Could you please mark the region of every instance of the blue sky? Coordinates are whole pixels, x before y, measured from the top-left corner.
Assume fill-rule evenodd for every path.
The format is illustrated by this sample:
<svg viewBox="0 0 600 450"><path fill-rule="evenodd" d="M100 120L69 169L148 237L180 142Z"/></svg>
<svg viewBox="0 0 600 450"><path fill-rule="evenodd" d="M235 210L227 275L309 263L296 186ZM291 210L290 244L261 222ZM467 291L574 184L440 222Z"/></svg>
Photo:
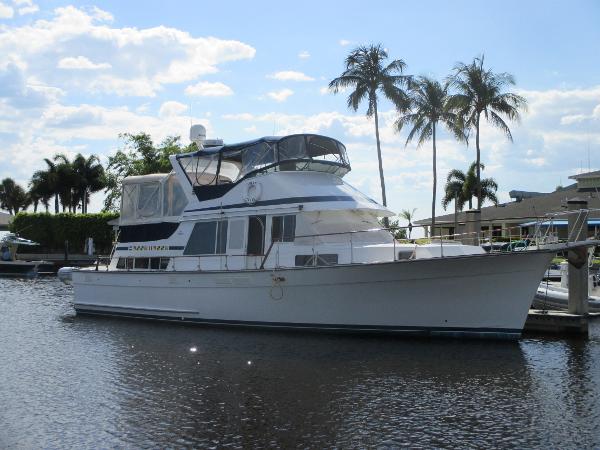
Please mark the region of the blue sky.
<svg viewBox="0 0 600 450"><path fill-rule="evenodd" d="M347 144L353 169L346 179L374 198L380 198L372 123L364 117L364 108L357 113L346 110L344 96L328 93L324 87L343 70L343 59L355 45L380 42L388 49L391 58L403 58L408 65L407 73L444 78L458 60L467 62L484 52L487 65L495 70L510 72L517 78L515 89L530 101L521 123L512 125L515 143L508 143L498 131L485 127L482 138L482 161L487 164L484 174L498 180L500 199L507 202L510 189L549 191L588 164L588 151L591 169L600 167L600 3L592 1L564 2L503 2L492 9L486 1L378 2L365 11L364 2L266 2L166 2L162 1L77 3L60 1L0 0L0 177L11 176L26 185L33 171L43 166L42 158L58 152L109 155L122 145L118 133L146 131L159 141L168 135L180 135L187 141L191 107L192 121L206 124L210 135L234 142L276 133L314 132L334 136ZM382 142L389 203L394 211L416 207L418 218L428 217L432 183L430 146L404 145L405 135L393 132L394 110L385 100L382 104ZM474 157L474 149L457 143L442 132L439 144L439 180L452 168L466 169ZM100 209L102 195L95 195L91 209Z"/></svg>

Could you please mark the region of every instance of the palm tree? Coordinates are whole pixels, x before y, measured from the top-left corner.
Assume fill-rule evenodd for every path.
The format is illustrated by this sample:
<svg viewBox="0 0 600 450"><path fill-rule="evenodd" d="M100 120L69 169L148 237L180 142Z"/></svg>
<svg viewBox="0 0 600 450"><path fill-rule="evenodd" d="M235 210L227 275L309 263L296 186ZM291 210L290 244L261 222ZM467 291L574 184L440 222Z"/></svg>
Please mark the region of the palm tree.
<svg viewBox="0 0 600 450"><path fill-rule="evenodd" d="M483 201L480 168L480 127L482 113L486 121L504 132L507 138L512 142L512 134L504 118L517 122L520 118L520 109L525 109L527 103L525 97L509 92L503 92L506 87L515 84L514 77L507 73L495 73L490 69L484 69L484 56L474 58L471 64L458 63L454 69L454 74L450 77L449 82L458 92L452 96L450 104L461 118L465 128L475 132L476 141L477 195L477 204L479 210Z"/></svg>
<svg viewBox="0 0 600 450"><path fill-rule="evenodd" d="M401 74L406 67L405 63L402 59L393 60L390 64L384 65L388 55L386 50L379 44L377 45L361 46L355 49L346 57L345 64L346 68L342 74L329 83L329 88L335 93L348 88L352 89L347 100L347 107L357 111L361 102L367 99L368 107L366 114L368 118L374 117L378 160L382 199L383 206L387 206L379 132L378 103L378 96L380 92L402 109L408 107L408 96L402 88L410 78ZM384 223L388 226L387 218L384 218Z"/></svg>
<svg viewBox="0 0 600 450"><path fill-rule="evenodd" d="M99 158L95 155L90 155L87 159L79 153L74 159L72 163L72 168L74 172L75 180L75 185L73 194L75 205L81 204L82 213L87 213L87 207L89 203L89 197L92 193L100 191L106 187L106 179L103 166L100 163Z"/></svg>
<svg viewBox="0 0 600 450"><path fill-rule="evenodd" d="M442 206L445 210L450 203L454 201L455 210L454 217L455 227L455 234L457 231L457 212L463 210L466 203L468 203L470 209L472 209L472 198L478 195L477 186L481 186L482 204L486 199L497 205L498 201L496 194L498 187L496 181L492 178L486 178L477 183L476 172L476 166L477 162L473 162L466 173L456 169L450 171L447 176L446 183L444 188L445 194L442 200ZM485 166L480 163L480 170L484 170Z"/></svg>
<svg viewBox="0 0 600 450"><path fill-rule="evenodd" d="M413 139L417 139L417 148L428 140L432 139L433 157L432 163L433 177L432 210L431 235L433 236L435 228L435 217L437 182L437 159L436 138L437 126L439 122L450 130L458 140L467 140L458 124L457 117L449 108L448 103L449 98L447 85L442 86L438 81L422 76L415 81L410 83L410 108L395 122L399 132L406 125L412 125L411 129L406 140L405 147Z"/></svg>
<svg viewBox="0 0 600 450"><path fill-rule="evenodd" d="M34 207L34 212L37 212L38 205L40 202L44 205L46 212L48 212L50 199L52 198L53 194L51 187L48 181L48 172L44 171L36 171L33 175L31 180L29 183L29 195Z"/></svg>
<svg viewBox="0 0 600 450"><path fill-rule="evenodd" d="M29 196L28 196L26 191L11 178L5 178L0 184L0 207L8 210L10 214L16 215L21 210L25 209L29 206L30 202Z"/></svg>
<svg viewBox="0 0 600 450"><path fill-rule="evenodd" d="M58 182L55 187L61 202L63 213L67 208L70 213L76 208L76 202L74 196L74 190L77 184L77 178L71 162L65 154L55 154L54 159L57 163L56 168L58 176Z"/></svg>
<svg viewBox="0 0 600 450"><path fill-rule="evenodd" d="M60 175L58 169L58 165L53 161L47 158L43 158L47 166L47 170L43 171L36 172L39 178L43 178L45 185L47 189L54 197L54 204L55 214L59 214L59 193Z"/></svg>
<svg viewBox="0 0 600 450"><path fill-rule="evenodd" d="M411 238L411 234L412 232L413 226L412 222L415 217L414 216L417 209L413 208L412 210L402 210L402 211L399 216L404 219L408 221L409 240Z"/></svg>

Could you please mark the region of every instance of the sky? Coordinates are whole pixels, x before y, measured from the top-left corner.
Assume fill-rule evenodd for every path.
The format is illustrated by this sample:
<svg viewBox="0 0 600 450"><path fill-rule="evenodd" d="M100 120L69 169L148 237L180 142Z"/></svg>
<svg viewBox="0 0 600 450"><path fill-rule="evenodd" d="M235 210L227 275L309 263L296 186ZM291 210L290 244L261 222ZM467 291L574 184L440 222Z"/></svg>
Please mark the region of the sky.
<svg viewBox="0 0 600 450"><path fill-rule="evenodd" d="M181 136L183 144L188 142L190 122L206 125L209 136L233 143L267 135L311 132L335 137L347 145L352 168L346 180L373 198L381 199L373 122L365 117L366 103L356 112L346 109L346 93L332 94L326 84L344 70L344 57L359 44L381 43L389 52L390 60L400 58L407 63L406 75L425 75L444 80L458 61L467 62L482 54L489 69L513 74L517 84L510 89L526 97L529 105L520 122L510 124L514 139L512 143L490 125L483 125L481 140L483 176L497 179L500 201L509 201L509 190L552 191L558 185L569 184L568 176L600 167L600 1L506 1L492 5L481 1L373 2L328 2L231 1L227 2L174 1L106 1L80 3L64 1L0 0L0 179L11 177L26 186L33 172L44 167L43 159L57 154L97 154L105 164L108 156L124 145L118 134L146 132L158 143L168 136ZM394 212L416 208L417 219L430 217L432 188L432 145L405 144L406 133L394 131L397 114L389 101L380 101L382 147L388 204ZM466 170L475 157L475 146L458 143L442 130L438 138L438 198L442 197L445 178L450 169ZM103 194L93 195L90 211L101 210Z"/></svg>

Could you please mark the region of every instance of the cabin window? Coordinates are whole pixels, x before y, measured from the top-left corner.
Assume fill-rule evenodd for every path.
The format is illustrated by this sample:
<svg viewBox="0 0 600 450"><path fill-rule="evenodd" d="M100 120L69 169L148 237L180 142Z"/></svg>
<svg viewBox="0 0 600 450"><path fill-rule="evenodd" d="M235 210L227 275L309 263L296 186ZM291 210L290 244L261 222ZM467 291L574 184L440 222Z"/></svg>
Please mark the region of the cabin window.
<svg viewBox="0 0 600 450"><path fill-rule="evenodd" d="M272 221L271 238L272 242L294 242L296 223L296 215L285 215L283 216L273 216Z"/></svg>
<svg viewBox="0 0 600 450"><path fill-rule="evenodd" d="M167 257L154 257L150 258L119 258L117 262L116 269L126 269L128 270L135 269L166 270L171 259Z"/></svg>
<svg viewBox="0 0 600 450"><path fill-rule="evenodd" d="M295 265L299 267L308 266L328 266L338 264L338 254L320 254L316 255L295 255Z"/></svg>
<svg viewBox="0 0 600 450"><path fill-rule="evenodd" d="M187 197L175 175L171 174L168 178L163 187L163 216L178 216L182 214L187 204Z"/></svg>
<svg viewBox="0 0 600 450"><path fill-rule="evenodd" d="M274 145L266 142L262 142L245 148L242 154L242 173L248 173L272 164L275 162L275 158Z"/></svg>
<svg viewBox="0 0 600 450"><path fill-rule="evenodd" d="M245 221L241 219L236 220L231 220L229 227L229 250L240 250L243 248L244 236L244 231Z"/></svg>
<svg viewBox="0 0 600 450"><path fill-rule="evenodd" d="M160 190L160 182L153 182L151 183L143 183L139 185L139 190L137 212L138 217L144 219L157 217L161 217Z"/></svg>
<svg viewBox="0 0 600 450"><path fill-rule="evenodd" d="M124 184L122 194L121 217L122 220L136 220L136 209L137 191L138 185L134 184Z"/></svg>
<svg viewBox="0 0 600 450"><path fill-rule="evenodd" d="M135 258L134 261L134 268L137 269L148 269L149 267L149 258Z"/></svg>
<svg viewBox="0 0 600 450"><path fill-rule="evenodd" d="M184 251L184 255L220 254L226 253L227 232L228 224L227 220L219 221L199 222L195 224L188 242Z"/></svg>

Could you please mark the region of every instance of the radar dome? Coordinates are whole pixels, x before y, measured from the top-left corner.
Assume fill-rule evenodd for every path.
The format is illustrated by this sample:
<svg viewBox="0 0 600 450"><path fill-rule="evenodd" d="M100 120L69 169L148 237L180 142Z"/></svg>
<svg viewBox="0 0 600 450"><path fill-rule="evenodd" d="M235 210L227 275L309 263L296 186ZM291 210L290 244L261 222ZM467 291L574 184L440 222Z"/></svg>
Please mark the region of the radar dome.
<svg viewBox="0 0 600 450"><path fill-rule="evenodd" d="M190 127L190 140L195 143L201 148L201 147L206 139L206 129L203 125L199 124L197 124Z"/></svg>

